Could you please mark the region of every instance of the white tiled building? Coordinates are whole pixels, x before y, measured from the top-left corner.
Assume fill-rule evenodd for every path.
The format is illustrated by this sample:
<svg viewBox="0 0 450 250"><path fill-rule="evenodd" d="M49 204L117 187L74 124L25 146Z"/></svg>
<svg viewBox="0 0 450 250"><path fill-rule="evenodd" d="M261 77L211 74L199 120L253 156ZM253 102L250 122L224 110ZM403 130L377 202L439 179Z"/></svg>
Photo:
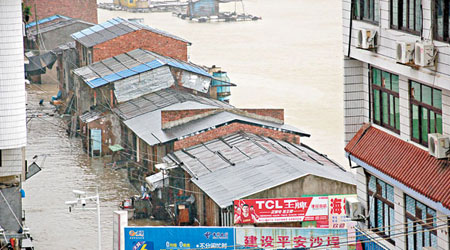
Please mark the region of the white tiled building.
<svg viewBox="0 0 450 250"><path fill-rule="evenodd" d="M447 159L438 159L428 154L428 133L439 133L450 137L450 0L342 0L343 6L344 100L344 117L346 152L353 165L362 166L357 168L358 196L369 218L361 224L370 237L379 240L379 245L387 249L449 249L450 183L450 164ZM420 54L419 49L411 53L430 57L431 66L420 66L419 59L403 64L397 61L397 44L406 43L432 45L433 50ZM371 48L365 49L361 41L372 43ZM362 38L358 40L358 33L362 30Z"/></svg>
<svg viewBox="0 0 450 250"><path fill-rule="evenodd" d="M21 2L17 0L12 1L0 0L0 195L0 227L4 229L7 233L17 232L21 227L22 207L21 195L20 191L22 174L24 170L26 138L27 133L26 128L25 91L22 26L22 15ZM20 220L15 219L15 215Z"/></svg>

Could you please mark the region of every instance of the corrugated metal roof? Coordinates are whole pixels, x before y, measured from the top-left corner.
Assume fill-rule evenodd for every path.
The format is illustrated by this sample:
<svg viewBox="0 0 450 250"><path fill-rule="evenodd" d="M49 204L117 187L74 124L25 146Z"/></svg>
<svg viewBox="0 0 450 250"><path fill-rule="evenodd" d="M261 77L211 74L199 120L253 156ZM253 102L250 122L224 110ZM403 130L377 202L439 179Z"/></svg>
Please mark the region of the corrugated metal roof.
<svg viewBox="0 0 450 250"><path fill-rule="evenodd" d="M83 114L79 117L82 122L87 123L94 121L102 117L102 111L94 110L92 110Z"/></svg>
<svg viewBox="0 0 450 250"><path fill-rule="evenodd" d="M82 23L88 25L94 25L94 24L81 20L77 19L65 18L60 18L59 20L57 19L51 20L54 22L48 22L44 24L39 26L39 35L40 34L44 33L57 29L71 25L75 23ZM28 31L29 35L35 36L37 34L38 30L34 27L30 28L28 28Z"/></svg>
<svg viewBox="0 0 450 250"><path fill-rule="evenodd" d="M61 15L55 15L48 17L38 20L37 23L36 23L36 21L30 23L26 25L26 27L27 29L35 26L37 25L35 24L40 24L38 25L44 24L53 21L57 19L69 20L72 19L72 18Z"/></svg>
<svg viewBox="0 0 450 250"><path fill-rule="evenodd" d="M450 168L447 160L439 160L432 156L426 151L418 147L395 136L391 135L376 128L366 124L359 130L345 148L346 152L402 183L421 194L436 202L441 202L445 207L450 208Z"/></svg>
<svg viewBox="0 0 450 250"><path fill-rule="evenodd" d="M83 80L92 88L97 88L112 82L116 81L167 65L191 72L197 74L210 78L212 78L212 76L200 66L157 54L153 52L141 49L137 49L132 51L121 54L89 65L75 70L74 73L82 77Z"/></svg>
<svg viewBox="0 0 450 250"><path fill-rule="evenodd" d="M100 24L94 26L80 31L71 35L74 39L82 44L86 47L92 47L96 45L110 40L117 37L134 31L143 29L158 34L178 40L186 43L191 44L190 42L184 39L179 37L157 29L135 22L130 21L117 17Z"/></svg>
<svg viewBox="0 0 450 250"><path fill-rule="evenodd" d="M185 103L191 101L199 103L216 107L234 107L229 104L213 99L199 96L188 93L188 92L176 90L168 88L148 94L132 100L120 104L112 110L117 114L124 120L128 120L146 113L165 108L178 103ZM189 108L188 106L185 108Z"/></svg>
<svg viewBox="0 0 450 250"><path fill-rule="evenodd" d="M307 175L314 175L351 184L354 184L353 176L324 156L312 150L305 145L296 145L283 141L255 135L248 133L239 132L182 150L177 151L166 156L165 161L181 165L185 170L193 176L192 181L198 186L220 206L225 207L231 205L233 200L244 198L252 194L263 191Z"/></svg>

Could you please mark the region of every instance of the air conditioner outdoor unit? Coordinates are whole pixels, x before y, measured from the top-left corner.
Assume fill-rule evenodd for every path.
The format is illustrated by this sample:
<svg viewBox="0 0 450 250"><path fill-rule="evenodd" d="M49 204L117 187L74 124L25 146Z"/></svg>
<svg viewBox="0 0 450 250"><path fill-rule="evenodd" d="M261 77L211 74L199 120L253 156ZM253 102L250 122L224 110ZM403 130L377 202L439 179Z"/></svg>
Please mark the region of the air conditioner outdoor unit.
<svg viewBox="0 0 450 250"><path fill-rule="evenodd" d="M416 65L424 67L429 66L434 66L435 52L434 46L431 42L427 42L421 41L415 43L415 47L414 52L415 52L414 61Z"/></svg>
<svg viewBox="0 0 450 250"><path fill-rule="evenodd" d="M346 216L356 221L364 219L364 217L362 214L362 208L361 204L358 200L357 198L351 197L346 199L346 205L345 203L346 211Z"/></svg>
<svg viewBox="0 0 450 250"><path fill-rule="evenodd" d="M410 43L399 41L397 41L396 48L396 60L398 63L405 64L410 63L413 61L414 57L414 43Z"/></svg>
<svg viewBox="0 0 450 250"><path fill-rule="evenodd" d="M374 30L366 29L359 29L357 35L357 46L358 48L367 49L371 49L376 48L377 44L376 38L377 34L378 33Z"/></svg>
<svg viewBox="0 0 450 250"><path fill-rule="evenodd" d="M449 149L450 145L450 141L448 137L438 133L432 133L428 134L428 144L429 154L439 159L447 158L447 152Z"/></svg>

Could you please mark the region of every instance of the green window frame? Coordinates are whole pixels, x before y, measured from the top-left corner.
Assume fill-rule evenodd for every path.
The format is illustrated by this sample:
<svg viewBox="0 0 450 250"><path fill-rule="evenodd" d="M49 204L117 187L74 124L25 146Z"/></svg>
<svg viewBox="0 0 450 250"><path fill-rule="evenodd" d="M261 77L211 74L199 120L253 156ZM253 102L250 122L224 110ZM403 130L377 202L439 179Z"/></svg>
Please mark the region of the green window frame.
<svg viewBox="0 0 450 250"><path fill-rule="evenodd" d="M361 20L370 22L376 24L378 24L380 19L380 14L379 16L380 11L379 6L379 0L353 0L352 3L354 6L353 18L357 20Z"/></svg>
<svg viewBox="0 0 450 250"><path fill-rule="evenodd" d="M394 236L395 219L394 218L395 214L394 205L394 187L366 172L367 184L368 205L369 211L368 227L379 235L387 240L391 243L395 245L395 243L390 237L391 235Z"/></svg>
<svg viewBox="0 0 450 250"><path fill-rule="evenodd" d="M416 200L410 196L405 194L405 224L406 226L405 231L409 233L405 236L406 238L407 249L412 250L418 250L424 247L437 247L437 233L436 229L434 229L437 225L436 210L432 209L431 208Z"/></svg>
<svg viewBox="0 0 450 250"><path fill-rule="evenodd" d="M415 81L410 80L409 86L410 98L410 112L411 140L428 147L428 133L442 133L442 91L440 90Z"/></svg>
<svg viewBox="0 0 450 250"><path fill-rule="evenodd" d="M413 34L420 35L423 25L422 8L421 4L421 0L390 0L390 20L391 28L394 29L406 31Z"/></svg>
<svg viewBox="0 0 450 250"><path fill-rule="evenodd" d="M450 8L450 2L447 0L435 0L434 17L433 19L434 23L434 29L435 39L438 40L446 42L450 42L450 14L449 16Z"/></svg>
<svg viewBox="0 0 450 250"><path fill-rule="evenodd" d="M372 98L373 118L374 123L389 129L399 134L400 132L400 122L399 99L399 76L383 70L374 67L370 67L371 77L370 76Z"/></svg>

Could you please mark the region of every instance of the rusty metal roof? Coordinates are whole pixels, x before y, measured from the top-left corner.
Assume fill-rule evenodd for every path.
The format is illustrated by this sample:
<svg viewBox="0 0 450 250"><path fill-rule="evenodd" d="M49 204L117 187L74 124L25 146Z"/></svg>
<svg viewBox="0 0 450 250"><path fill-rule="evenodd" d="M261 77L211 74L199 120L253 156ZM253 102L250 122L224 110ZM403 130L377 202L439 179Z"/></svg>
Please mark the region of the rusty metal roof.
<svg viewBox="0 0 450 250"><path fill-rule="evenodd" d="M309 175L313 175L350 184L354 184L353 176L327 157L302 144L301 145L244 132L238 132L194 146L168 154L163 158L167 162L179 165L192 176L191 180L215 201L222 208L231 205L233 200L247 197L252 194L260 192Z"/></svg>
<svg viewBox="0 0 450 250"><path fill-rule="evenodd" d="M185 91L167 88L147 94L135 99L127 101L118 105L118 106L112 110L117 114L124 120L128 120L147 113L163 109L176 104L190 102L195 102L206 105L217 107L222 107L224 108L233 106L225 102L220 101L215 99L204 97L192 94ZM191 108L188 105L187 108Z"/></svg>
<svg viewBox="0 0 450 250"><path fill-rule="evenodd" d="M450 208L450 164L446 159L439 160L432 156L426 151L418 147L395 136L389 134L367 124L366 124L355 135L345 148L346 152L383 173L389 176L410 188L435 202L440 203L447 208Z"/></svg>
<svg viewBox="0 0 450 250"><path fill-rule="evenodd" d="M86 47L92 47L128 33L133 32L137 30L147 30L151 32L177 40L181 41L190 45L191 43L184 39L179 37L157 29L135 22L129 21L119 17L108 20L105 22L80 31L72 34L71 36Z"/></svg>

